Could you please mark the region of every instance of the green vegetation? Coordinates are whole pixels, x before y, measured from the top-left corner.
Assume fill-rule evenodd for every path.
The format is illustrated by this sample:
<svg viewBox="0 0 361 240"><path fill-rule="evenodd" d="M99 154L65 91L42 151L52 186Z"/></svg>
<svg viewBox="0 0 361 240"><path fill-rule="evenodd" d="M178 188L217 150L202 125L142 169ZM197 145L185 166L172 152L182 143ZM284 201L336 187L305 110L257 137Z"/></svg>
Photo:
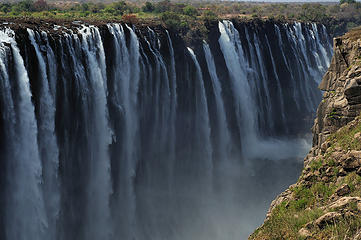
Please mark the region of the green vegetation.
<svg viewBox="0 0 361 240"><path fill-rule="evenodd" d="M343 219L335 224L326 225L326 226L323 230L315 239L320 240L327 239L331 239L330 237L334 237L332 239L339 240L350 239L361 227L361 218L354 217L350 216L345 216Z"/></svg>
<svg viewBox="0 0 361 240"><path fill-rule="evenodd" d="M298 233L299 229L309 222L313 221L319 217L323 215L324 212L320 209L310 209L304 210L304 206L299 207L296 203L291 205L286 202L283 202L273 210L270 218L265 224L262 228L257 229L254 234L251 235L251 239L267 240L270 239L281 239L296 240L301 239ZM292 203L304 201L308 201L304 197L302 200L298 200Z"/></svg>
<svg viewBox="0 0 361 240"><path fill-rule="evenodd" d="M346 127L341 129L335 133L330 136L329 140L332 142L334 146L338 146L345 150L361 150L361 147L360 140L361 139L353 137L356 136L354 135L361 132L361 123L359 123L354 126L350 126L349 128Z"/></svg>
<svg viewBox="0 0 361 240"><path fill-rule="evenodd" d="M339 186L346 183L350 186L351 191L350 196L360 196L361 177L355 173L348 175L340 184L332 183L315 182L311 187L304 185L300 185L292 189L294 199L287 201L283 201L281 204L274 208L270 217L261 228L258 229L252 234L251 239L263 240L272 239L288 239L293 240L304 239L299 234L299 230L307 224L314 221L321 216L329 211L319 207L326 205ZM361 227L361 219L359 215L355 217L344 216L335 224L326 225L325 229L317 229L311 239L344 239L345 236L353 236ZM347 207L352 212L358 213L357 205L354 204Z"/></svg>
<svg viewBox="0 0 361 240"><path fill-rule="evenodd" d="M305 21L324 21L328 18L327 9L325 5L318 4L316 8L314 4L303 4L301 8L301 10L299 14L299 19Z"/></svg>
<svg viewBox="0 0 361 240"><path fill-rule="evenodd" d="M321 156L312 160L295 186L290 188L291 193L277 206L273 209L271 214L264 224L251 235L250 239L257 240L265 240L288 239L292 240L311 239L321 240L326 239L335 239L339 240L348 239L353 239L354 235L361 229L361 219L360 210L356 202L351 202L346 205L341 205L337 208L328 208L327 206L337 200L337 191L341 186L348 185L349 191L344 196L361 197L361 176L355 171L347 172L341 178L338 174L341 167L339 161L333 157L335 152L354 150L361 150L360 138L354 136L361 132L361 116L329 137L330 145L327 151ZM341 213L340 217L335 220L331 223L327 223L321 227L317 225L315 220L329 212L336 212ZM301 227L307 230L313 237L307 238L299 234Z"/></svg>
<svg viewBox="0 0 361 240"><path fill-rule="evenodd" d="M332 110L327 116L327 118L332 119L339 119L341 115L337 112L337 109L332 109ZM332 92L331 93L332 95Z"/></svg>
<svg viewBox="0 0 361 240"><path fill-rule="evenodd" d="M347 3L349 4L356 3L356 0L340 0L340 4Z"/></svg>
<svg viewBox="0 0 361 240"><path fill-rule="evenodd" d="M313 172L320 169L323 165L323 163L322 159L317 159L319 160L312 161L310 164L311 169Z"/></svg>
<svg viewBox="0 0 361 240"><path fill-rule="evenodd" d="M106 4L99 2L75 2L65 1L47 2L44 0L23 0L18 2L6 2L0 3L0 17L17 17L52 18L70 20L78 19L91 20L121 20L138 21L149 20L158 22L178 30L187 31L206 22L211 22L218 19L243 18L247 19L252 18L272 19L284 21L290 20L313 21L327 23L331 22L335 30L339 28L352 28L361 24L361 3L353 0L341 0L340 4L294 3L272 3L228 2L217 3L207 2L193 2L195 3L172 1L167 0L159 1L136 2L120 1ZM347 22L347 26L341 23Z"/></svg>
<svg viewBox="0 0 361 240"><path fill-rule="evenodd" d="M342 184L346 184L350 187L352 194L351 192L351 196L356 196L360 197L361 195L361 176L353 172L345 177L345 178L342 182Z"/></svg>

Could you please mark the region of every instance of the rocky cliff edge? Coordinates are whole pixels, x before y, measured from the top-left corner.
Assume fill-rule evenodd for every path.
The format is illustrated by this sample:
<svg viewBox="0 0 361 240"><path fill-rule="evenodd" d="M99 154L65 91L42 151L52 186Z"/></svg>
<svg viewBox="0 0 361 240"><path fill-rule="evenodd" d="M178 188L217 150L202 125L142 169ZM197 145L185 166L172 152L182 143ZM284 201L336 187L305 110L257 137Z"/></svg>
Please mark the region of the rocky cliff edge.
<svg viewBox="0 0 361 240"><path fill-rule="evenodd" d="M300 177L296 184L292 185L272 202L263 225L252 234L249 239L259 240L278 239L324 239L361 240L361 103L361 29L356 29L334 40L334 55L329 70L325 75L319 87L324 91L323 99L318 108L317 115L313 128L313 146L304 161L304 168Z"/></svg>

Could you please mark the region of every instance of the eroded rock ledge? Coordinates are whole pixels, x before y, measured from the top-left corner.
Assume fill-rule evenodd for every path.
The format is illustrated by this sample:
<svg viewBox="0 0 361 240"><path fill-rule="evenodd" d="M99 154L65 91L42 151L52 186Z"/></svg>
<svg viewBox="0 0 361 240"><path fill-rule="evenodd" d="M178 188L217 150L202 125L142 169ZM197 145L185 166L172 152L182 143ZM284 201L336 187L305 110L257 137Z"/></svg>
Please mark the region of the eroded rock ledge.
<svg viewBox="0 0 361 240"><path fill-rule="evenodd" d="M313 128L313 146L304 161L304 168L298 182L290 187L273 201L266 217L264 224L251 235L249 239L348 239L352 240L361 239L361 107L361 29L356 29L339 38L334 38L334 56L329 69L319 87L324 91L323 99L318 108Z"/></svg>

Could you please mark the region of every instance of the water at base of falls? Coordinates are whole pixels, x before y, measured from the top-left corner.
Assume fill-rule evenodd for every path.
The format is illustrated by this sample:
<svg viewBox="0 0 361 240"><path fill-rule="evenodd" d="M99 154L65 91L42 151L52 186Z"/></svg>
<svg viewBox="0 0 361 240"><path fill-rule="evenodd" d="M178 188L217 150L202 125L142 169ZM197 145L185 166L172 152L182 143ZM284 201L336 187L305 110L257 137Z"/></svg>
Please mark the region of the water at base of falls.
<svg viewBox="0 0 361 240"><path fill-rule="evenodd" d="M113 23L99 27L85 25L57 34L29 29L22 33L4 28L0 33L0 239L9 240L108 240L118 239L129 240L192 240L245 239L263 220L271 200L298 178L303 163L302 159L310 148L310 138L307 130L321 95L316 86L329 64L332 50L329 37L324 26L315 24L269 24L261 29L222 20L212 32L218 37L188 48L178 36L164 29L138 28L129 25Z"/></svg>

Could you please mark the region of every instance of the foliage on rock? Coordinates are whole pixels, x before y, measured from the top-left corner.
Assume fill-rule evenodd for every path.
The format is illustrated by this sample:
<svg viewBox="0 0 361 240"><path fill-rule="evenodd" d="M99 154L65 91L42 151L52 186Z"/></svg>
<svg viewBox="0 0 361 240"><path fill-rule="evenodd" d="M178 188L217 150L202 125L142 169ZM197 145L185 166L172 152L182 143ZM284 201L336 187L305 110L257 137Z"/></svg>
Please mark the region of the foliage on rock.
<svg viewBox="0 0 361 240"><path fill-rule="evenodd" d="M361 54L361 31L355 30L341 38L335 39L334 51L335 53L329 70L326 74L320 87L326 91L320 104L313 129L314 138L313 147L304 162L305 166L297 183L291 186L273 201L264 224L251 235L250 239L259 240L286 239L361 239L361 107L361 81L357 80L361 78L361 68L359 62Z"/></svg>

